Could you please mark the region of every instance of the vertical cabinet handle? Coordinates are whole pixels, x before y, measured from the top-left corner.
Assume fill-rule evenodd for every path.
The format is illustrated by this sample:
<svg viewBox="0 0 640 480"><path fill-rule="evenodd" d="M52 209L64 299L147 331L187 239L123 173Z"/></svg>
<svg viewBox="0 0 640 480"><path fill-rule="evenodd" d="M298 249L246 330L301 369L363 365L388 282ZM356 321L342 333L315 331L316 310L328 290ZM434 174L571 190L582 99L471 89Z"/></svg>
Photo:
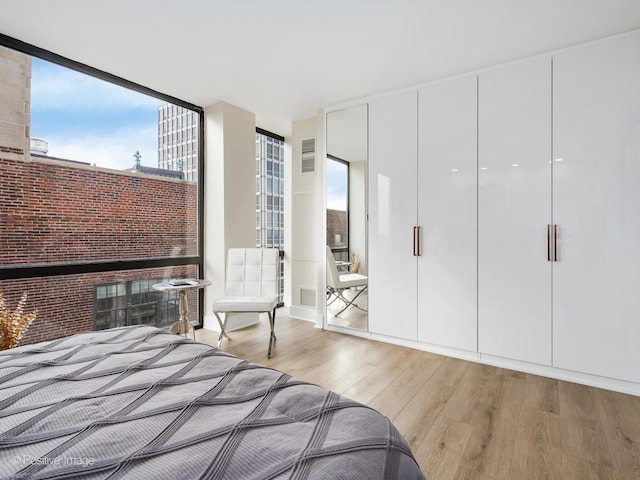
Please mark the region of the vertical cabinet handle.
<svg viewBox="0 0 640 480"><path fill-rule="evenodd" d="M419 226L417 226L417 256L421 256L422 255L421 246L422 241L421 240L421 227Z"/></svg>
<svg viewBox="0 0 640 480"><path fill-rule="evenodd" d="M554 244L554 262L557 262L558 260L558 251L557 234L558 228L557 224L554 224L554 236L553 240Z"/></svg>
<svg viewBox="0 0 640 480"><path fill-rule="evenodd" d="M413 256L420 256L421 254L421 227L419 226L414 226L413 229Z"/></svg>
<svg viewBox="0 0 640 480"><path fill-rule="evenodd" d="M549 223L547 226L547 261L551 261L551 226Z"/></svg>

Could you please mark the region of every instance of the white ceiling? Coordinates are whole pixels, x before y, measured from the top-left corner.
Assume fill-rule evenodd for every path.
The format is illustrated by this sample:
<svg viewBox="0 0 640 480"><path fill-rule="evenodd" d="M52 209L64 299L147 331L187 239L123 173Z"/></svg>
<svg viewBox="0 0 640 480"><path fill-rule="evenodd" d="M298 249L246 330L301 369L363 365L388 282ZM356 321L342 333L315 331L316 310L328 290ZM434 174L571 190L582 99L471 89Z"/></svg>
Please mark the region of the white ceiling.
<svg viewBox="0 0 640 480"><path fill-rule="evenodd" d="M222 100L256 113L257 126L285 135L289 134L292 121L310 117L321 107L399 88L640 28L640 0L333 0L110 0L101 2L82 0L0 0L0 32L9 36L204 107Z"/></svg>

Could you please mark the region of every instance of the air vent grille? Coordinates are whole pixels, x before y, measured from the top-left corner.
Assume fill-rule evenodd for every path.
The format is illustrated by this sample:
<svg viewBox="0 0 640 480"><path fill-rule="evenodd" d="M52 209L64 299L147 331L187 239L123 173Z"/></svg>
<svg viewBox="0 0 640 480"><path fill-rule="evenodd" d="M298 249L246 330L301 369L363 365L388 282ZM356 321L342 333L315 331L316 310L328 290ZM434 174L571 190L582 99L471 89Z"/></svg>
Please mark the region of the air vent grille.
<svg viewBox="0 0 640 480"><path fill-rule="evenodd" d="M301 169L302 173L310 173L315 172L315 137L314 138L302 140L302 152L301 163L302 167Z"/></svg>

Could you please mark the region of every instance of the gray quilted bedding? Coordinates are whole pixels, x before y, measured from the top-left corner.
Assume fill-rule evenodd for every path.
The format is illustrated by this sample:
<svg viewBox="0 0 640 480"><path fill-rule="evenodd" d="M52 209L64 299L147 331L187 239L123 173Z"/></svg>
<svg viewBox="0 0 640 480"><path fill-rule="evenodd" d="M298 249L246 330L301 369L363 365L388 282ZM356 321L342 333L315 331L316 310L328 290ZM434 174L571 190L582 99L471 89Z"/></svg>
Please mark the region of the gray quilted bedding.
<svg viewBox="0 0 640 480"><path fill-rule="evenodd" d="M86 333L0 353L0 476L9 478L262 479L424 479L409 448L388 419L369 408L317 386L296 379L275 370L249 363L216 349L151 327L141 326Z"/></svg>

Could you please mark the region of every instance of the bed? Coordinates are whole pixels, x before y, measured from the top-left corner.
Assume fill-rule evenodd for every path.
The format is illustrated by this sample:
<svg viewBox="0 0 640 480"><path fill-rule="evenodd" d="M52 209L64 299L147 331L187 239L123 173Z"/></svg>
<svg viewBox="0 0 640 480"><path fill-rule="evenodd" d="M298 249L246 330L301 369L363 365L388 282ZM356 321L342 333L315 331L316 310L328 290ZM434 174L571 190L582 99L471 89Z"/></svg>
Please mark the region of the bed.
<svg viewBox="0 0 640 480"><path fill-rule="evenodd" d="M80 334L57 340L0 352L0 478L43 478L230 479L424 479L407 444L387 418L372 409L334 393L269 368L247 362L222 351L152 327L136 326Z"/></svg>

